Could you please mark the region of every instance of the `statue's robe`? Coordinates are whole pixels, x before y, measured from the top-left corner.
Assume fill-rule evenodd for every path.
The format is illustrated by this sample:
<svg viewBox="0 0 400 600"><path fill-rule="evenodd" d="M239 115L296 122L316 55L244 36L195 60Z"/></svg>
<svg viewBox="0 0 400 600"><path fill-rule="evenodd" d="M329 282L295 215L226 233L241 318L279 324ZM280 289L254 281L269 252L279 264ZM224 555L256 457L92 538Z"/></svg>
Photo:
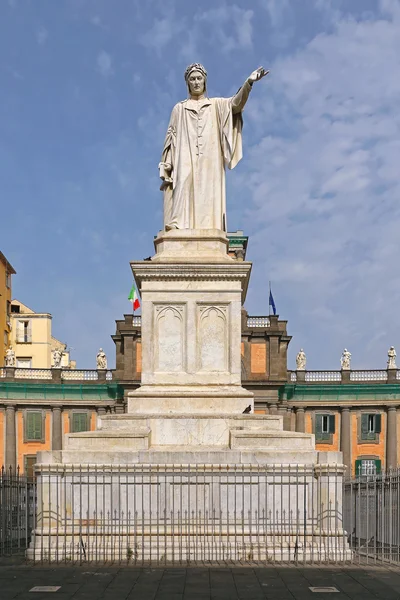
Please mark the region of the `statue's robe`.
<svg viewBox="0 0 400 600"><path fill-rule="evenodd" d="M233 169L242 158L242 111L252 88L247 81L240 89L236 95L230 98L204 98L198 101L190 99L180 102L173 108L162 154L162 162L172 164L171 176L173 183L164 189L164 227L184 229L226 229L225 168Z"/></svg>

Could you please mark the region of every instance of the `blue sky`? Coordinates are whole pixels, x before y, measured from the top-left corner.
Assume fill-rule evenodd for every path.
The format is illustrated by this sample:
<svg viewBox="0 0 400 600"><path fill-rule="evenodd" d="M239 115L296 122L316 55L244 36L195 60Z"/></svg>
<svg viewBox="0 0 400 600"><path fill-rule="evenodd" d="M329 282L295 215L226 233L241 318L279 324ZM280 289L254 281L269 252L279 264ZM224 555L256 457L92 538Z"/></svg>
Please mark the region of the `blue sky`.
<svg viewBox="0 0 400 600"><path fill-rule="evenodd" d="M79 367L94 368L97 349L102 345L114 365L114 321L130 310L127 298L131 283L130 262L153 254L152 239L162 225L162 204L157 168L171 107L186 96L183 73L188 63L201 61L208 68L208 94L231 96L255 67L265 65L272 73L254 87L245 110L244 159L227 177L229 230L243 229L249 237L248 259L254 262L246 308L254 316L268 313L268 280L272 280L276 305L292 336L288 366L294 367L294 357L300 346L306 350L309 369L336 369L344 346L353 353L353 368L385 368L387 350L392 343L400 349L400 291L399 262L400 202L400 2L396 0L208 0L195 2L173 0L0 0L0 195L2 208L0 248L16 269L12 294L36 311L53 313L53 334L70 345Z"/></svg>

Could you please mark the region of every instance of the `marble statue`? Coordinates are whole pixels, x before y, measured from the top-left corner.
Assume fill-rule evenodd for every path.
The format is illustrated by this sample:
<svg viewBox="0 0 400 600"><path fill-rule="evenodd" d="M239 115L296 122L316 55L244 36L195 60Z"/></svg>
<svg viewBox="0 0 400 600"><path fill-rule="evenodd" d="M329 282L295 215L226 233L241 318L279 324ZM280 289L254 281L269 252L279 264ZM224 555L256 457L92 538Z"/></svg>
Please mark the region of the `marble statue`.
<svg viewBox="0 0 400 600"><path fill-rule="evenodd" d="M306 355L303 349L302 350L301 348L296 357L296 369L299 370L305 370L306 366Z"/></svg>
<svg viewBox="0 0 400 600"><path fill-rule="evenodd" d="M8 367L15 367L16 361L15 355L15 351L10 347L8 348L7 348L5 356L5 366Z"/></svg>
<svg viewBox="0 0 400 600"><path fill-rule="evenodd" d="M242 158L242 112L254 83L269 73L261 67L252 72L236 94L229 98L209 98L206 93L207 71L199 62L186 67L185 76L189 97L175 105L172 111L159 167L159 171L162 182L161 189L164 193L164 227L166 231L173 229L217 229L226 231L225 168L233 169Z"/></svg>
<svg viewBox="0 0 400 600"><path fill-rule="evenodd" d="M388 369L397 369L396 362L396 352L394 346L391 346L388 351L388 355L387 366Z"/></svg>
<svg viewBox="0 0 400 600"><path fill-rule="evenodd" d="M54 349L52 352L53 364L53 368L61 368L62 355L63 355L62 351L58 349Z"/></svg>
<svg viewBox="0 0 400 600"><path fill-rule="evenodd" d="M342 354L341 359L341 369L344 370L350 370L351 357L351 353L345 348Z"/></svg>
<svg viewBox="0 0 400 600"><path fill-rule="evenodd" d="M100 348L98 353L97 354L96 359L97 365L97 369L107 369L107 358L102 348Z"/></svg>

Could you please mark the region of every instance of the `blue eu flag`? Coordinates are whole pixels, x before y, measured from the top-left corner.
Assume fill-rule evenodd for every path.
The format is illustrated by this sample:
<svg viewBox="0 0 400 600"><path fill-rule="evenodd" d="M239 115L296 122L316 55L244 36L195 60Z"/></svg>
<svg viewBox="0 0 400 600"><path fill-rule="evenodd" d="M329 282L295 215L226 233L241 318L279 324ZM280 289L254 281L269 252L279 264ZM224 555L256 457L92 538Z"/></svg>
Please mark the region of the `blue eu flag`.
<svg viewBox="0 0 400 600"><path fill-rule="evenodd" d="M273 314L276 315L276 307L272 293L272 292L270 289L269 296L269 306L272 307Z"/></svg>

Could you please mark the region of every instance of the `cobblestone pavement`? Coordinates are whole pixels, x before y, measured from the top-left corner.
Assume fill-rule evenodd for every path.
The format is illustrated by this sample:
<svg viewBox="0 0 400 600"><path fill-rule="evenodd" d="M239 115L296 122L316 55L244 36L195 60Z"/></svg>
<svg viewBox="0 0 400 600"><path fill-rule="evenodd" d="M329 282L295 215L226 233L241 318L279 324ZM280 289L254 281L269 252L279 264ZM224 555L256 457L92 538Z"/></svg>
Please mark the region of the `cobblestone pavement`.
<svg viewBox="0 0 400 600"><path fill-rule="evenodd" d="M256 600L269 599L278 600L335 599L370 600L375 599L400 600L400 568L354 565L342 567L326 566L310 566L306 567L282 566L259 567L255 566L187 567L155 568L120 566L51 566L19 564L0 560L0 600L39 600L43 599L104 600L219 600ZM57 592L49 593L28 591L35 586L61 586ZM340 590L335 593L312 592L309 587L332 586Z"/></svg>

